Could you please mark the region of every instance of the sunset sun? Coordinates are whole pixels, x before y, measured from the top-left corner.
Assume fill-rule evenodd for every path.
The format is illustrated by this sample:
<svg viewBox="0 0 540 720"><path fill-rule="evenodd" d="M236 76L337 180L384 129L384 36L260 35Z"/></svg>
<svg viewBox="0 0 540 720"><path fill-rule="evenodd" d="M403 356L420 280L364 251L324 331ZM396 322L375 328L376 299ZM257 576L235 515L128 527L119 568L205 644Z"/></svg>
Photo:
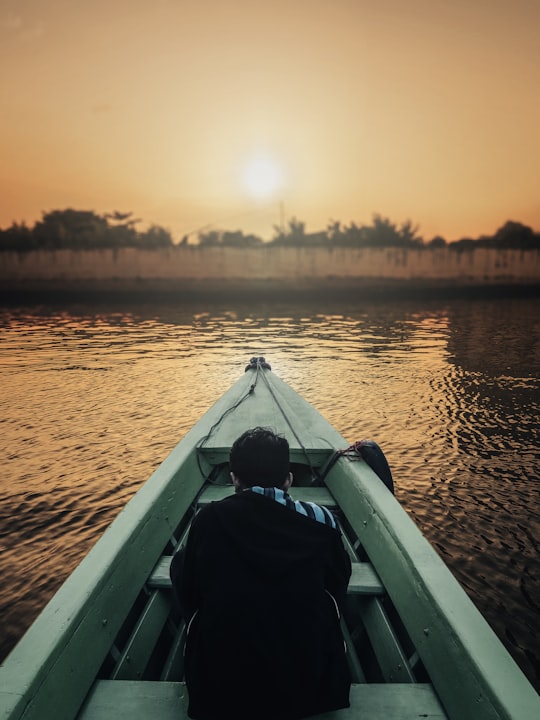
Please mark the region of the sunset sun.
<svg viewBox="0 0 540 720"><path fill-rule="evenodd" d="M244 169L243 178L244 187L251 196L257 199L264 199L272 197L280 188L282 181L282 173L277 163L269 157L260 155L254 157L249 160Z"/></svg>

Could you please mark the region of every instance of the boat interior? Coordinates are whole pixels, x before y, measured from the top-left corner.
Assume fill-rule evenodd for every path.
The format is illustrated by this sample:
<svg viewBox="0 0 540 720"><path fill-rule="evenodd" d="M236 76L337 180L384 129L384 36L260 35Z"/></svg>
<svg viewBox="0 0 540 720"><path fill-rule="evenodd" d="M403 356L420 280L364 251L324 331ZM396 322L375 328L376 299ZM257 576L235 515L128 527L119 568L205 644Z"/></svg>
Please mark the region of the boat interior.
<svg viewBox="0 0 540 720"><path fill-rule="evenodd" d="M347 606L341 623L353 685L351 692L351 708L328 715L342 719L357 717L356 711L368 702L375 712L379 705L386 718L423 717L446 717L434 691L423 665L407 632L357 536L326 487L314 485L313 464L295 462L291 465L294 481L291 493L295 498L323 504L333 511L342 532L345 546L351 558L353 570L348 590ZM206 504L224 497L232 492L228 464L220 462L214 467L191 509L176 528L110 648L93 687L79 716L80 720L104 720L108 708L123 706L131 707L130 698L139 698L130 718L143 717L141 709L159 701L170 719L187 717L183 656L186 626L173 596L169 572L172 553L185 542L192 519L197 511Z"/></svg>

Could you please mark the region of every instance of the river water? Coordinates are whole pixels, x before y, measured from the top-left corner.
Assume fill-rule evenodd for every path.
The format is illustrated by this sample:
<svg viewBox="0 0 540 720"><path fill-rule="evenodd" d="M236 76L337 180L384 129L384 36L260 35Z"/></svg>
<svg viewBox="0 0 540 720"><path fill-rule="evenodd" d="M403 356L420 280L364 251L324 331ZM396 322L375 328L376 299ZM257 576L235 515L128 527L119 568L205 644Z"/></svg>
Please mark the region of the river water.
<svg viewBox="0 0 540 720"><path fill-rule="evenodd" d="M0 476L0 657L4 656L127 501L198 418L242 374L251 355L265 355L276 373L310 401L350 441L375 438L388 456L396 485L396 496L442 556L531 681L540 689L540 555L538 422L540 401L540 298L460 301L328 301L323 298L316 301L132 303L0 307L0 416L2 443L2 472Z"/></svg>

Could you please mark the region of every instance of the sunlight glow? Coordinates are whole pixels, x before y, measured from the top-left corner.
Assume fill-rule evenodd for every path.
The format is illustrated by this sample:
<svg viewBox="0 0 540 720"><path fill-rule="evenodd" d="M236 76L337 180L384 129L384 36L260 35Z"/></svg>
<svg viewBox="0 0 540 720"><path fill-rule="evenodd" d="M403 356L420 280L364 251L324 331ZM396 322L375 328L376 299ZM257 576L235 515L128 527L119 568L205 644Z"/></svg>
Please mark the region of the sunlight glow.
<svg viewBox="0 0 540 720"><path fill-rule="evenodd" d="M249 194L258 199L263 199L268 198L275 194L281 185L282 181L282 175L279 167L273 160L266 156L259 155L251 159L246 166L244 172L243 177L244 185Z"/></svg>

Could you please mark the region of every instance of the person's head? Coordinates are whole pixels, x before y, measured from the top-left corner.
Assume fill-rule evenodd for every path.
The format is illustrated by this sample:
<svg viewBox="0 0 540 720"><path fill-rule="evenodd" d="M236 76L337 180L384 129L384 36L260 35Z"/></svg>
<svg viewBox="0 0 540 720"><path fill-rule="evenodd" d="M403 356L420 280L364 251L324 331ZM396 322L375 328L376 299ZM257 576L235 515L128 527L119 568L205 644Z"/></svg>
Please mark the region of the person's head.
<svg viewBox="0 0 540 720"><path fill-rule="evenodd" d="M230 465L231 475L237 491L246 488L254 486L288 488L292 481L292 476L289 471L289 445L285 438L276 434L268 428L256 427L245 432L233 443L230 453Z"/></svg>

